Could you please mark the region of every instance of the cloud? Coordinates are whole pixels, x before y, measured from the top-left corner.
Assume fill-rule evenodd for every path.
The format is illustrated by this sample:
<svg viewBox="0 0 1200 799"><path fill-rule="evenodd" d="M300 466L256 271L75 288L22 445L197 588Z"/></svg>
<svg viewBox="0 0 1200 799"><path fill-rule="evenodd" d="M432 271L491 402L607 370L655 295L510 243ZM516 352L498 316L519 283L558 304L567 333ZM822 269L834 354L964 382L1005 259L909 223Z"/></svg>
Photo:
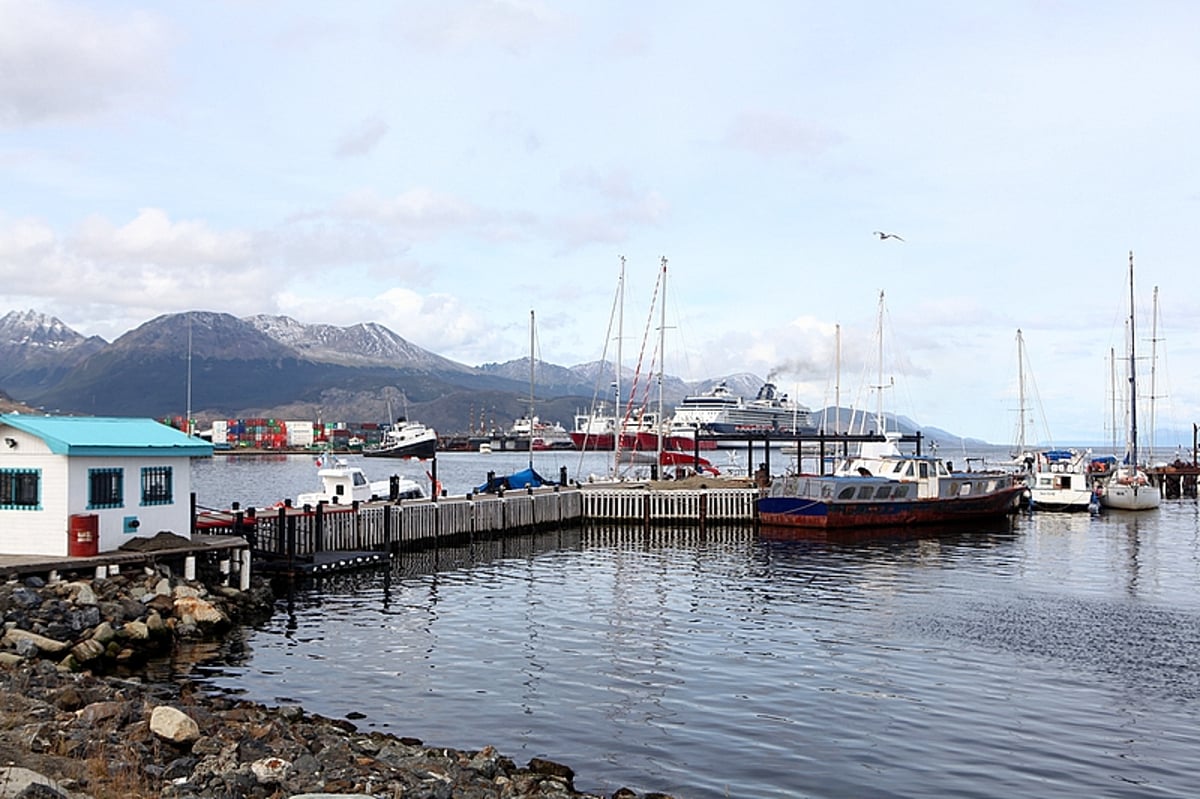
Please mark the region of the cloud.
<svg viewBox="0 0 1200 799"><path fill-rule="evenodd" d="M103 217L95 216L85 221L73 244L81 256L123 264L149 263L169 267L173 266L198 267L208 265L242 265L254 260L253 236L240 231L218 232L199 221L174 222L160 209L148 208L141 210L133 220L119 228Z"/></svg>
<svg viewBox="0 0 1200 799"><path fill-rule="evenodd" d="M807 155L817 155L829 150L840 143L842 137L816 125L782 114L766 112L743 112L731 120L723 141L729 147L769 157L794 154Z"/></svg>
<svg viewBox="0 0 1200 799"><path fill-rule="evenodd" d="M423 11L407 10L401 24L402 34L412 46L429 50L456 50L476 48L482 45L492 46L514 55L525 55L540 42L551 40L569 31L573 26L572 19L548 4L532 0L476 0L472 2L446 2L425 6Z"/></svg>
<svg viewBox="0 0 1200 799"><path fill-rule="evenodd" d="M92 116L106 111L133 96L156 92L166 69L168 35L166 26L154 15L141 11L123 14L97 13L96 9L53 0L0 0L0 127L19 127Z"/></svg>
<svg viewBox="0 0 1200 799"><path fill-rule="evenodd" d="M486 216L483 211L468 201L447 193L439 192L423 187L418 187L390 197L381 196L373 190L365 189L345 195L331 210L335 215L352 217L384 223L407 235L418 238L429 238L448 231L477 228Z"/></svg>
<svg viewBox="0 0 1200 799"><path fill-rule="evenodd" d="M372 117L365 120L342 137L335 150L335 155L340 158L366 155L374 149L389 131L390 127L385 121L378 117Z"/></svg>

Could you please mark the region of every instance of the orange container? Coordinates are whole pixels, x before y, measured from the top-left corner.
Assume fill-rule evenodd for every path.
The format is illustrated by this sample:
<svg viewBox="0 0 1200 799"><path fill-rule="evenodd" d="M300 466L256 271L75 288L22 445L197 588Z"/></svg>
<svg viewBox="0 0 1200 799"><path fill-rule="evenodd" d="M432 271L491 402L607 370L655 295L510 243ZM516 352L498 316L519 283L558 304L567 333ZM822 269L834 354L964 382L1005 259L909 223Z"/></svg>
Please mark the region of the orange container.
<svg viewBox="0 0 1200 799"><path fill-rule="evenodd" d="M68 554L72 557L81 557L98 555L98 514L74 514L69 517L68 544Z"/></svg>

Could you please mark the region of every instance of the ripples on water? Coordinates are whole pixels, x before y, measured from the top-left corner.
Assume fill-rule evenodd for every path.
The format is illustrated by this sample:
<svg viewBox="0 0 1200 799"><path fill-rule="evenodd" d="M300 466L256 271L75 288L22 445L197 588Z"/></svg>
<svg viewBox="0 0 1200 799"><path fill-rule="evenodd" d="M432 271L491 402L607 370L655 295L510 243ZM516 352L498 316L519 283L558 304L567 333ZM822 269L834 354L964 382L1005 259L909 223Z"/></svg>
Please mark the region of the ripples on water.
<svg viewBox="0 0 1200 799"><path fill-rule="evenodd" d="M590 527L402 556L389 571L332 577L288 597L270 623L230 646L224 662L199 669L207 684L270 704L293 701L326 716L365 715L359 726L419 737L432 744L468 748L492 744L519 762L541 755L572 765L580 788L609 794L621 785L685 797L998 796L1192 796L1195 790L1193 759L1200 736L1194 701L1200 691L1200 546L1195 502L1183 500L1146 514L1021 516L987 529L928 530L823 542L767 529L654 530Z"/></svg>

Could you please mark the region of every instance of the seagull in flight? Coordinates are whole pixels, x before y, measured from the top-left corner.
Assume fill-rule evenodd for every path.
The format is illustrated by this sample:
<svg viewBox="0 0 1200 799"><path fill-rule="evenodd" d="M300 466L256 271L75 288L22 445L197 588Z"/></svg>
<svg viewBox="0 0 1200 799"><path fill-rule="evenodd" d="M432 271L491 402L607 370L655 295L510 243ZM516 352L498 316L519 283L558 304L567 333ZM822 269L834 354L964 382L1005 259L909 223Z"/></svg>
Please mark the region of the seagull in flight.
<svg viewBox="0 0 1200 799"><path fill-rule="evenodd" d="M875 235L881 240L885 240L891 238L895 239L899 241L905 241L902 237L898 235L893 233L889 233L881 231L874 231L874 235Z"/></svg>

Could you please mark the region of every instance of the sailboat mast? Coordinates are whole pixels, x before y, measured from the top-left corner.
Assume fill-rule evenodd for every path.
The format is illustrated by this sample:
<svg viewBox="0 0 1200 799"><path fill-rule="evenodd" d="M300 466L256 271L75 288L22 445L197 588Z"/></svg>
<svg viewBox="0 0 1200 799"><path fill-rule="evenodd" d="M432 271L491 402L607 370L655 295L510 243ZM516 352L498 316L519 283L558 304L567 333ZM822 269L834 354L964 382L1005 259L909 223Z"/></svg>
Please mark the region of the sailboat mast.
<svg viewBox="0 0 1200 799"><path fill-rule="evenodd" d="M835 434L840 432L840 381L841 359L841 330L840 323L835 326L835 337L836 341L835 348L835 422L833 431Z"/></svg>
<svg viewBox="0 0 1200 799"><path fill-rule="evenodd" d="M1157 393L1156 379L1157 351L1158 335L1157 331L1158 323L1158 286L1155 286L1153 291L1152 314L1150 389L1149 448L1150 454L1148 460L1153 461L1155 445L1156 421L1155 417Z"/></svg>
<svg viewBox="0 0 1200 799"><path fill-rule="evenodd" d="M1118 399L1115 348L1110 348L1110 385L1109 389L1111 394L1111 416L1112 448L1114 455L1117 450L1118 423L1117 420L1118 415L1117 408Z"/></svg>
<svg viewBox="0 0 1200 799"><path fill-rule="evenodd" d="M660 469L662 464L663 438L664 434L663 403L664 370L665 354L666 304L667 298L666 289L667 259L664 255L661 259L662 277L662 303L660 311L660 332L659 357L657 426L658 430L656 437L656 462Z"/></svg>
<svg viewBox="0 0 1200 799"><path fill-rule="evenodd" d="M1019 387L1019 427L1017 439L1017 455L1023 456L1026 450L1026 441L1025 436L1026 424L1025 373L1023 363L1024 348L1022 331L1018 328L1017 333Z"/></svg>
<svg viewBox="0 0 1200 799"><path fill-rule="evenodd" d="M1130 411L1129 454L1131 467L1137 467L1137 400L1136 379L1135 342L1136 338L1135 331L1133 254L1131 250L1129 257L1129 281L1130 303L1129 326L1129 391Z"/></svg>
<svg viewBox="0 0 1200 799"><path fill-rule="evenodd" d="M535 312L531 308L530 315L530 368L529 421L529 466L532 470L533 464L534 415L535 357Z"/></svg>
<svg viewBox="0 0 1200 799"><path fill-rule="evenodd" d="M885 433L883 406L883 363L884 355L883 332L884 291L880 291L877 329L878 359L877 420L878 431L881 436Z"/></svg>
<svg viewBox="0 0 1200 799"><path fill-rule="evenodd" d="M618 322L616 348L616 357L614 383L614 400L612 420L613 426L613 456L612 473L615 477L619 472L619 457L623 424L621 390L623 323L625 273L626 258L622 255L620 259L620 269L618 283Z"/></svg>

